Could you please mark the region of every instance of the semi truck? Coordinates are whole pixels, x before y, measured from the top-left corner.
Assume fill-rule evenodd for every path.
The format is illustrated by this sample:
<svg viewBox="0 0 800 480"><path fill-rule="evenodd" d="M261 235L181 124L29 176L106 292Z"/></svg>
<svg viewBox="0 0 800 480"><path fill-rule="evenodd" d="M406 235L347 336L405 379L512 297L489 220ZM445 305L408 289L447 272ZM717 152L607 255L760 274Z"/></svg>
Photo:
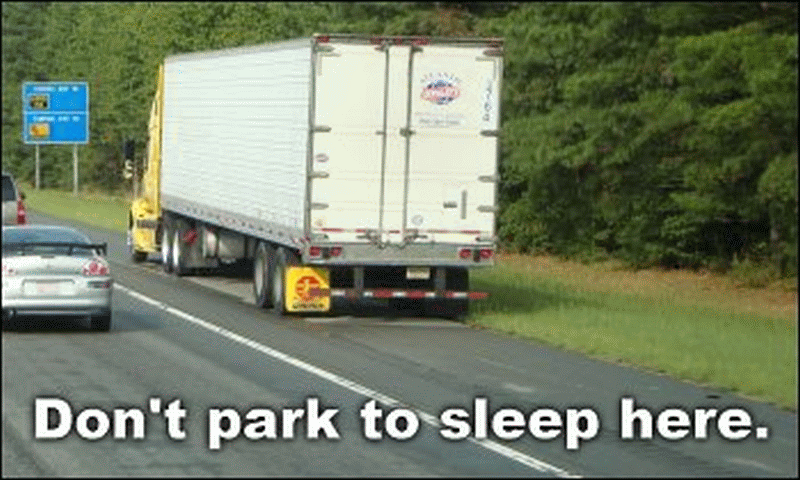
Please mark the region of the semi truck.
<svg viewBox="0 0 800 480"><path fill-rule="evenodd" d="M281 313L331 311L331 298L378 299L410 303L435 316L460 317L467 313L469 301L487 296L469 289L469 270L494 265L503 40L498 38L447 38L316 34L311 37L247 47L168 56L160 67L149 123L148 147L140 194L132 203L128 221L128 243L134 262L159 254L164 271L177 275L202 274L235 262L251 268L255 304Z"/></svg>

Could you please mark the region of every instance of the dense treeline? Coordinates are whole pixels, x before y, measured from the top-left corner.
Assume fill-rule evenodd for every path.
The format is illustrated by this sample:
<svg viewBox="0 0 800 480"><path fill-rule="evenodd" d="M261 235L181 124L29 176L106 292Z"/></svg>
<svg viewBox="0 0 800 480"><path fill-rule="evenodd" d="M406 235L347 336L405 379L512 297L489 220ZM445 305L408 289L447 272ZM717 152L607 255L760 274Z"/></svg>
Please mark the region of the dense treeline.
<svg viewBox="0 0 800 480"><path fill-rule="evenodd" d="M134 137L138 152L144 151L147 118L158 65L166 55L300 37L317 32L462 36L503 36L506 41L502 143L499 235L506 248L586 256L614 255L639 265L726 266L744 259L766 263L785 275L797 275L797 122L798 56L797 3L446 3L27 3L5 2L3 8L3 166L29 182L33 177L33 147L21 144L21 81L86 80L91 93L91 145L81 149L82 181L107 190L121 187L122 140ZM43 185L68 187L71 181L70 147L42 147Z"/></svg>

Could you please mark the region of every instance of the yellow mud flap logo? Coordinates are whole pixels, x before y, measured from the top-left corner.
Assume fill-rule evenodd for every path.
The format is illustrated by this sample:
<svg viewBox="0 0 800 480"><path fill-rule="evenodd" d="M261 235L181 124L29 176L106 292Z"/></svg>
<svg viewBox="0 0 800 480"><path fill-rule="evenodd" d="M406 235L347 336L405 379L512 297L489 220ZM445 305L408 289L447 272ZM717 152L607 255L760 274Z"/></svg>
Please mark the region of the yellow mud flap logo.
<svg viewBox="0 0 800 480"><path fill-rule="evenodd" d="M329 272L326 268L294 267L287 267L285 295L286 309L290 312L327 312L330 308L330 289Z"/></svg>

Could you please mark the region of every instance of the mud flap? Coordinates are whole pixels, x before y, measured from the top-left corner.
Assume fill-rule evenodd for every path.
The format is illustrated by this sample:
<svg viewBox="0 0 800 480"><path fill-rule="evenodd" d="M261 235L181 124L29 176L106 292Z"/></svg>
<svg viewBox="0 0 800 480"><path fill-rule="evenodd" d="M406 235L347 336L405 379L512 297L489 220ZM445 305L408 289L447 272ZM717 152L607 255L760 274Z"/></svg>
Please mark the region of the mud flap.
<svg viewBox="0 0 800 480"><path fill-rule="evenodd" d="M330 308L330 276L328 268L293 266L286 266L284 282L286 312L328 312Z"/></svg>

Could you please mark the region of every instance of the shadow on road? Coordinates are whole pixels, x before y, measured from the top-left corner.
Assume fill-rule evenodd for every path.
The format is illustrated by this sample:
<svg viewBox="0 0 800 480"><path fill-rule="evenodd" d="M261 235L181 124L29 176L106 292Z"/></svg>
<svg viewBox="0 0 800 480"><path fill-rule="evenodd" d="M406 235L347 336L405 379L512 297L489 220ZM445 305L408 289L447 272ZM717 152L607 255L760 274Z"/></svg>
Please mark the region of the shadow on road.
<svg viewBox="0 0 800 480"><path fill-rule="evenodd" d="M111 334L115 332L138 331L155 330L161 328L157 321L150 317L126 310L115 309L112 318L111 328L109 332L97 332L90 329L89 319L85 317L26 316L19 316L3 320L2 331L29 334L44 334L48 333L57 334Z"/></svg>

